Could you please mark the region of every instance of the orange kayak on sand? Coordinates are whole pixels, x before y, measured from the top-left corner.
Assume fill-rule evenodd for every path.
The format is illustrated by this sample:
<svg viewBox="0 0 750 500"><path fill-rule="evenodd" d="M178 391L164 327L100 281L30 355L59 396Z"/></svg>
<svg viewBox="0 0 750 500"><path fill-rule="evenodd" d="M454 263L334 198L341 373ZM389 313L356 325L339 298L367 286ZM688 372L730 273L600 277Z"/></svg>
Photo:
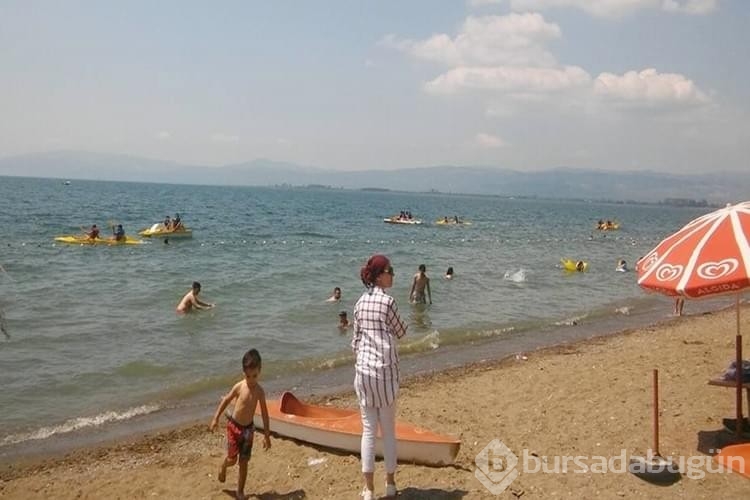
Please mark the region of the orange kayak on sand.
<svg viewBox="0 0 750 500"><path fill-rule="evenodd" d="M747 478L750 478L750 444L741 444L733 445L722 448L720 452L714 456L714 460L731 470L742 475Z"/></svg>
<svg viewBox="0 0 750 500"><path fill-rule="evenodd" d="M360 452L362 428L359 409L347 409L323 406L309 405L299 400L290 392L284 392L279 400L267 400L271 432L284 436L314 444L356 453ZM455 437L437 434L404 422L396 421L397 453L398 461L436 466L452 464L459 450L460 440ZM254 419L254 426L259 429L264 428L259 406ZM376 443L376 455L382 457L382 439L378 436Z"/></svg>

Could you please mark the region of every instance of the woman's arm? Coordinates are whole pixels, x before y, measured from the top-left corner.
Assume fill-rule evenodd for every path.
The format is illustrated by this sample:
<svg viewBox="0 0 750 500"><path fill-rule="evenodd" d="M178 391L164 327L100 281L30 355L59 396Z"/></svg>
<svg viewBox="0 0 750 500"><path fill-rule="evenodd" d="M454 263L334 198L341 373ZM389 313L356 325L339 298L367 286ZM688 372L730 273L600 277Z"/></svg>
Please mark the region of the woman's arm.
<svg viewBox="0 0 750 500"><path fill-rule="evenodd" d="M386 314L386 322L392 334L401 339L406 334L407 326L400 317L398 313L398 309L394 299L392 299L388 305L388 310Z"/></svg>

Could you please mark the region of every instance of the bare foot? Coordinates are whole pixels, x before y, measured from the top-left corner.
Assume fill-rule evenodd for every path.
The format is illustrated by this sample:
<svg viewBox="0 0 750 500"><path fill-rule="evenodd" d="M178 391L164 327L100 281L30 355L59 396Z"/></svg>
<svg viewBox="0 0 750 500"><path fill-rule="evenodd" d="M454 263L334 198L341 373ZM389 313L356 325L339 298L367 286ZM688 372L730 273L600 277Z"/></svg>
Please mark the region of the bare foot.
<svg viewBox="0 0 750 500"><path fill-rule="evenodd" d="M219 472L217 477L219 482L224 483L226 479L226 468L225 464L222 464L222 465Z"/></svg>

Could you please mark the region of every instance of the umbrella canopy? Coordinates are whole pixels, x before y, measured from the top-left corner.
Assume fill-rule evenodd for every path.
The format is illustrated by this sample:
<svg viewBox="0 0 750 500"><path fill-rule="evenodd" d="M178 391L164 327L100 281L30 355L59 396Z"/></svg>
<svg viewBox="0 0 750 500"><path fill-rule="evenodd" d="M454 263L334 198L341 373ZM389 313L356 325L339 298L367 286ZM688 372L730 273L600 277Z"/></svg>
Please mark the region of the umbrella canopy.
<svg viewBox="0 0 750 500"><path fill-rule="evenodd" d="M702 216L692 221L660 243L640 260L637 266L639 285L646 289L669 295L697 298L729 293L737 293L750 286L750 245L747 240L750 233L750 202L741 202Z"/></svg>
<svg viewBox="0 0 750 500"><path fill-rule="evenodd" d="M737 307L736 366L736 414L737 418L736 431L738 435L742 432L742 338L740 334L740 321L739 294L750 286L750 245L747 240L750 233L750 201L733 205L729 204L724 208L697 218L661 242L637 263L638 284L648 290L672 296L683 296L689 298L701 298L725 294L735 294Z"/></svg>

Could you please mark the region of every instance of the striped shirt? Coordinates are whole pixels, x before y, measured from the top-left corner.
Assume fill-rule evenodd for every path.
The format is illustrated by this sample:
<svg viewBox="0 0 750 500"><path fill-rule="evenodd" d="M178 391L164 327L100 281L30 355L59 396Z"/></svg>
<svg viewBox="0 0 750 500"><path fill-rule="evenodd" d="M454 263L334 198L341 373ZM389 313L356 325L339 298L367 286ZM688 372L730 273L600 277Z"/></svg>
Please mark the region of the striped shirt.
<svg viewBox="0 0 750 500"><path fill-rule="evenodd" d="M395 402L399 386L399 360L396 339L405 336L407 327L399 316L395 300L379 287L375 287L366 291L355 304L354 313L352 348L356 357L355 370L355 389L361 406L374 407L390 406Z"/></svg>

